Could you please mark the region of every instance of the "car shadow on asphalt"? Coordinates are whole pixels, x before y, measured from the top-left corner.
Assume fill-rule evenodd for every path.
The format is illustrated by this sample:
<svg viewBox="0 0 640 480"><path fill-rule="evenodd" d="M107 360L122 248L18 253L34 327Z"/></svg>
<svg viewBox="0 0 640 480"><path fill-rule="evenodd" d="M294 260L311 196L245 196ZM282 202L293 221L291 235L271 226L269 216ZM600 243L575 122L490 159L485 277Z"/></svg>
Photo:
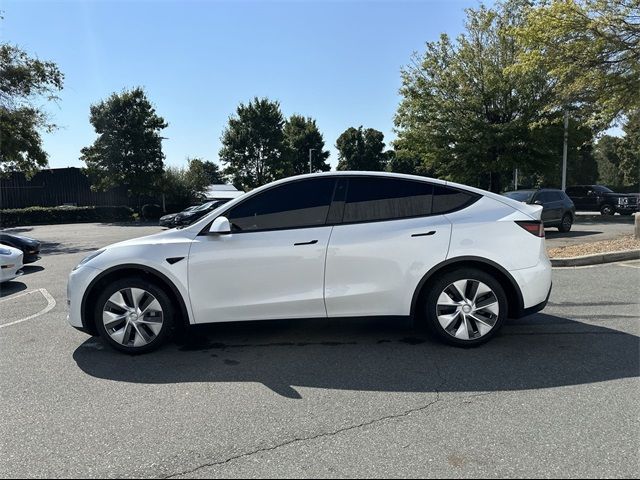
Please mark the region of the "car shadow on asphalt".
<svg viewBox="0 0 640 480"><path fill-rule="evenodd" d="M11 281L0 284L0 298L8 297L10 295L23 291L27 289L27 285L22 282L18 281Z"/></svg>
<svg viewBox="0 0 640 480"><path fill-rule="evenodd" d="M333 320L254 322L212 325L190 333L181 343L171 345L151 354L131 356L115 352L92 337L75 350L73 357L80 369L92 376L122 382L157 384L196 382L259 382L281 395L290 398L302 398L296 387L386 392L480 392L522 390L585 384L639 376L640 367L640 344L637 336L603 327L545 314L539 314L507 324L499 336L480 348L462 349L443 345L425 336L417 335L407 321L362 319L338 322Z"/></svg>
<svg viewBox="0 0 640 480"><path fill-rule="evenodd" d="M72 254L84 252L92 252L98 249L96 248L98 247L90 246L68 245L58 242L43 241L41 244L41 253L44 255L49 255Z"/></svg>
<svg viewBox="0 0 640 480"><path fill-rule="evenodd" d="M550 239L559 238L575 238L587 236L597 235L604 233L601 231L577 231L561 232L554 230L545 229L545 236Z"/></svg>
<svg viewBox="0 0 640 480"><path fill-rule="evenodd" d="M26 275L39 272L44 270L45 269L43 266L39 265L24 265L22 269L25 275Z"/></svg>

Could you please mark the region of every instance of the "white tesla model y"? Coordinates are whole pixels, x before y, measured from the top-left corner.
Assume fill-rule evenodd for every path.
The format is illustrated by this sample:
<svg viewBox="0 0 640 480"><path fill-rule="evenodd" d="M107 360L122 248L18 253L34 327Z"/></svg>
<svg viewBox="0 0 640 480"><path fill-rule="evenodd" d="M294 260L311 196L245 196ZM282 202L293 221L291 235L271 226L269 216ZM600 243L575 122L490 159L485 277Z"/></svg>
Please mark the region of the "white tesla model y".
<svg viewBox="0 0 640 480"><path fill-rule="evenodd" d="M540 206L524 204L483 190L424 177L370 172L333 172L288 178L263 186L220 207L188 227L114 244L89 255L71 272L68 285L69 323L90 335L98 335L118 350L137 354L159 347L179 325L253 320L377 316L412 316L444 341L457 346L475 346L493 338L508 317L520 317L545 307L551 288L551 267L545 248Z"/></svg>

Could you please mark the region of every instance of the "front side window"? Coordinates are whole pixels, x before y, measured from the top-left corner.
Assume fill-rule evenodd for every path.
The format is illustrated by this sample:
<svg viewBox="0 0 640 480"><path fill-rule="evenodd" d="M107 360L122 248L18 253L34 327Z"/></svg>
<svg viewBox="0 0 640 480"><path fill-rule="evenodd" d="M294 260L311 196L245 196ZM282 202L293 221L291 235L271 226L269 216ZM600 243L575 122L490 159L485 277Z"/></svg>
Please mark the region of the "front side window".
<svg viewBox="0 0 640 480"><path fill-rule="evenodd" d="M230 222L234 231L239 232L295 228L320 226L325 224L334 189L335 178L319 178L288 183L267 190L250 198L231 209L226 215Z"/></svg>
<svg viewBox="0 0 640 480"><path fill-rule="evenodd" d="M407 180L380 178L361 178L355 177L349 179L343 218L343 223L388 220L426 215L430 215L432 210L432 203L433 185L426 183Z"/></svg>

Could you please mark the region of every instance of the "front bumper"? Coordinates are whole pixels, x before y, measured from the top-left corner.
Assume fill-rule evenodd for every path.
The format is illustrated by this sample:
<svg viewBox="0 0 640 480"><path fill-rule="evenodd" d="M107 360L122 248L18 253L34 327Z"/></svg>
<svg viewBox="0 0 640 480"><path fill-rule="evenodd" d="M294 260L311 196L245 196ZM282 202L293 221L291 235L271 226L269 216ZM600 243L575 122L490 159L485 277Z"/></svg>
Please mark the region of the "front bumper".
<svg viewBox="0 0 640 480"><path fill-rule="evenodd" d="M628 214L635 213L639 211L640 211L640 207L637 205L623 205L617 204L619 205L615 205L615 211L618 213L624 213Z"/></svg>
<svg viewBox="0 0 640 480"><path fill-rule="evenodd" d="M102 271L85 265L83 265L70 273L67 286L67 300L68 312L67 321L75 328L87 332L82 320L82 301L85 293L90 284Z"/></svg>

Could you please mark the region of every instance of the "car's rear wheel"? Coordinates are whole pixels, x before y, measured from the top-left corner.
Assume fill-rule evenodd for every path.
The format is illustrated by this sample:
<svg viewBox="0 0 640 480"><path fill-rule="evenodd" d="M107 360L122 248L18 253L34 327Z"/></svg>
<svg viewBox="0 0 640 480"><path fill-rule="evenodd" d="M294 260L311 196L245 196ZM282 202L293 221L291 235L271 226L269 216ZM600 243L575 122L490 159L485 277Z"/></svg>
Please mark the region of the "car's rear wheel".
<svg viewBox="0 0 640 480"><path fill-rule="evenodd" d="M111 346L117 350L132 354L149 352L161 346L171 334L173 324L174 312L170 299L161 287L137 277L128 277L109 284L103 290L96 303L94 314L97 329L101 337Z"/></svg>
<svg viewBox="0 0 640 480"><path fill-rule="evenodd" d="M469 268L463 268L444 274L432 284L424 303L427 328L441 340L454 346L469 347L480 345L494 337L502 326L506 318L508 308L507 299L500 282L491 275L483 271Z"/></svg>
<svg viewBox="0 0 640 480"><path fill-rule="evenodd" d="M615 209L612 205L606 204L602 206L600 210L602 215L604 215L611 216L615 214Z"/></svg>
<svg viewBox="0 0 640 480"><path fill-rule="evenodd" d="M558 228L559 232L565 233L570 231L572 227L573 220L572 216L568 213L566 213L562 218L561 223Z"/></svg>

